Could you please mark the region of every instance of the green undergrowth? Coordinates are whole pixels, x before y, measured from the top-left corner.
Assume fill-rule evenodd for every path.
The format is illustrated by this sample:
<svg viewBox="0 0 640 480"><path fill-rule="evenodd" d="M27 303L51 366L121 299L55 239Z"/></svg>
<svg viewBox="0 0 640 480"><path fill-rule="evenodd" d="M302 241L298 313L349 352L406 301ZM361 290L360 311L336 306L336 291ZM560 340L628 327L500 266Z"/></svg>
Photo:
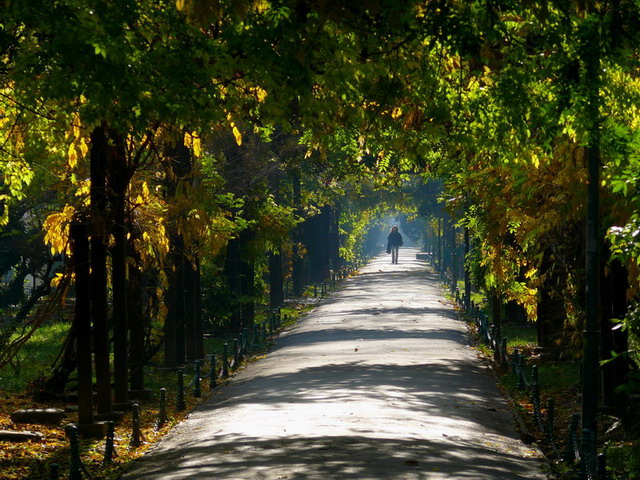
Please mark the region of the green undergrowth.
<svg viewBox="0 0 640 480"><path fill-rule="evenodd" d="M48 374L50 366L56 359L67 335L70 323L66 322L55 321L44 324L36 331L10 362L0 370L0 389L9 392L20 392L28 388L31 382ZM16 338L23 332L18 332L12 336L11 341Z"/></svg>
<svg viewBox="0 0 640 480"><path fill-rule="evenodd" d="M555 416L554 427L556 441L561 452L566 445L571 415L581 413L580 392L580 361L549 361L537 354L536 331L535 325L507 324L502 326L502 335L508 338L507 348L509 355L516 349L525 354L528 379L531 380L531 367L537 364L540 389L541 406L543 417L547 412L548 399L555 400ZM599 451L605 453L608 479L613 480L634 480L640 478L640 447L636 428L630 427L635 422L628 422L624 427L621 421L604 413L599 416ZM530 433L536 438L536 442L550 459L556 479L565 480L574 479L574 469L559 461L557 454L550 446L544 434L539 431L534 419L530 390L518 388L518 381L511 369L504 366L495 365L495 370L498 377L498 386L515 402L515 406ZM470 324L470 334L480 355L485 358L493 359L493 352L481 342L473 324Z"/></svg>

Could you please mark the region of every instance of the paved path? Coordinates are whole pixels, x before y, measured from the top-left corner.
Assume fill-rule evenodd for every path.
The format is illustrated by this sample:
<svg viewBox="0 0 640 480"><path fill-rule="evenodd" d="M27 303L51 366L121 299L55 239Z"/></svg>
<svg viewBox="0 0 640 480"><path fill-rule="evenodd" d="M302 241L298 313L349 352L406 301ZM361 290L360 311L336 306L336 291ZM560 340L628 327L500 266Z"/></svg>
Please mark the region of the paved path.
<svg viewBox="0 0 640 480"><path fill-rule="evenodd" d="M480 479L529 480L546 478L538 454L518 440L512 417L490 374L467 345L466 328L444 300L436 276L425 273L425 264L415 260L415 249L401 249L400 263L392 266L386 254L375 259L356 277L348 280L340 292L315 309L311 315L281 335L267 357L248 366L139 461L125 478L138 480L217 479L249 480L366 479Z"/></svg>

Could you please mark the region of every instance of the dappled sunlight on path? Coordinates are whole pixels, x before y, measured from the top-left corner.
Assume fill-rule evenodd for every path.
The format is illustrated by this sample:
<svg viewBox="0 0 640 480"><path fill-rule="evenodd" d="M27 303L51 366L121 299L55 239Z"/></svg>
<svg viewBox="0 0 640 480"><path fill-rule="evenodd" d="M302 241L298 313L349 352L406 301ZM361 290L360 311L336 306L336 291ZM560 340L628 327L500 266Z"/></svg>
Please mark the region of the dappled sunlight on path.
<svg viewBox="0 0 640 480"><path fill-rule="evenodd" d="M512 419L490 375L467 345L466 327L443 297L435 275L428 274L423 263L415 259L415 250L402 248L399 264L392 265L386 256L378 257L356 277L347 281L341 291L318 306L310 316L282 335L266 358L252 364L218 392L137 464L129 479L444 479L543 479L537 452L522 444L517 437Z"/></svg>

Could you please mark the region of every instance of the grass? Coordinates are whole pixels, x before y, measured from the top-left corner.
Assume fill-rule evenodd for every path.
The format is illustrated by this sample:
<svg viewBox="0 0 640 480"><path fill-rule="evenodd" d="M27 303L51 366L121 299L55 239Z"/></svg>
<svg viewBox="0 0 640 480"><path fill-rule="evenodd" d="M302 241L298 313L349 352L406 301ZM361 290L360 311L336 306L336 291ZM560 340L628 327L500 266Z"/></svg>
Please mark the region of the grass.
<svg viewBox="0 0 640 480"><path fill-rule="evenodd" d="M68 322L51 322L40 327L17 354L15 360L0 370L0 390L11 392L22 392L32 380L48 373L49 368L59 353L62 344L66 338L69 327ZM17 338L17 333L11 339Z"/></svg>

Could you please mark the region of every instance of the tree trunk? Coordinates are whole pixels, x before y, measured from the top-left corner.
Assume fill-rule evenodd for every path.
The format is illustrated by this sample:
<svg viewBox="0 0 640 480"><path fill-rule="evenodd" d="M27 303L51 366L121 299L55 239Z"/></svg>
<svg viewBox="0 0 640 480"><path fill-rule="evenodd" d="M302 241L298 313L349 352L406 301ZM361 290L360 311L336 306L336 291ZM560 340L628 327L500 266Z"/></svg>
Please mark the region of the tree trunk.
<svg viewBox="0 0 640 480"><path fill-rule="evenodd" d="M91 311L93 326L95 367L97 390L97 414L110 414L112 410L112 397L108 324L107 267L107 254L106 239L109 233L109 223L106 217L107 205L106 175L107 165L107 140L104 126L95 127L91 135L90 171L91 231L90 249L91 267Z"/></svg>
<svg viewBox="0 0 640 480"><path fill-rule="evenodd" d="M500 296L494 293L491 298L491 312L492 326L493 332L496 336L496 338L501 339L502 319L502 314L501 310L502 304ZM494 351L494 360L497 364L501 362L500 354L500 350L496 348Z"/></svg>
<svg viewBox="0 0 640 480"><path fill-rule="evenodd" d="M340 255L339 251L340 247L339 220L339 213L338 209L334 207L330 207L329 212L329 237L328 241L329 251L329 269L335 272L340 268Z"/></svg>
<svg viewBox="0 0 640 480"><path fill-rule="evenodd" d="M183 236L177 233L177 226L173 225L173 231L170 235L170 262L168 276L167 306L168 312L165 320L164 333L165 352L164 363L165 367L171 368L182 366L185 360L185 285L184 278L185 248ZM184 141L181 135L176 135L176 144L166 147L166 154L170 162L170 174L167 181L167 201L172 201L176 196L179 183L185 180L191 170L191 154L188 148L184 145Z"/></svg>
<svg viewBox="0 0 640 480"><path fill-rule="evenodd" d="M127 238L127 233L125 220L126 208L125 198L129 180L127 171L125 147L123 138L115 132L110 135L114 145L110 150L109 187L110 198L113 214L113 234L114 240L111 252L112 262L112 291L113 299L112 314L114 353L114 399L116 404L126 404L128 400L128 383L129 379L128 358L127 286L126 244Z"/></svg>
<svg viewBox="0 0 640 480"><path fill-rule="evenodd" d="M456 229L453 218L450 218L449 225L450 233L449 231L450 239L451 277L451 280L453 285L454 291L458 288L457 282L458 280L458 270L459 272L458 261L457 249L456 240Z"/></svg>
<svg viewBox="0 0 640 480"><path fill-rule="evenodd" d="M241 317L240 328L249 328L253 326L255 315L255 269L254 260L249 253L248 242L252 235L250 231L246 230L240 234L242 247L240 251L239 262L240 291L241 303Z"/></svg>
<svg viewBox="0 0 640 480"><path fill-rule="evenodd" d="M627 311L628 271L619 261L615 260L609 264L608 273L606 277L602 268L603 276L601 280L601 302L602 308L601 331L601 350L603 354L603 360L610 360L602 366L603 392L603 404L614 410L616 416L623 417L627 415L626 409L628 404L626 395L616 392L617 388L626 383L630 365L624 355L629 349L628 333L617 325L612 322L613 319L623 319Z"/></svg>
<svg viewBox="0 0 640 480"><path fill-rule="evenodd" d="M471 282L469 269L467 265L467 260L470 250L470 234L469 230L466 226L464 229L464 289L464 296L465 308L468 312L470 308L471 294Z"/></svg>
<svg viewBox="0 0 640 480"><path fill-rule="evenodd" d="M233 238L228 241L225 259L224 271L231 298L232 305L232 310L230 322L230 326L232 330L237 331L241 328L242 318L242 310L240 302L241 289L240 284L239 248L240 242L239 238Z"/></svg>
<svg viewBox="0 0 640 480"><path fill-rule="evenodd" d="M282 257L280 253L269 253L269 274L270 296L270 308L273 309L280 307L284 301L284 283L283 274Z"/></svg>
<svg viewBox="0 0 640 480"><path fill-rule="evenodd" d="M170 287L174 292L171 296L174 302L172 306L174 313L175 328L174 332L175 346L175 365L180 366L184 364L186 356L185 345L185 278L184 271L185 267L184 246L182 235L174 235L174 249L172 253L173 264L172 281L169 283Z"/></svg>
<svg viewBox="0 0 640 480"><path fill-rule="evenodd" d="M443 233L442 228L443 220L440 216L437 220L437 234L436 232L437 240L437 268L438 272L442 272L444 269L442 262L443 256Z"/></svg>
<svg viewBox="0 0 640 480"><path fill-rule="evenodd" d="M130 340L129 359L130 375L129 382L130 390L139 391L144 390L145 337L146 325L142 300L142 287L143 277L142 273L138 267L136 266L129 268L127 305L128 315L129 336Z"/></svg>
<svg viewBox="0 0 640 480"><path fill-rule="evenodd" d="M204 329L203 322L202 297L201 276L200 260L198 256L196 255L195 261L194 284L194 294L195 316L195 334L196 354L196 358L201 359L205 358L203 330Z"/></svg>
<svg viewBox="0 0 640 480"><path fill-rule="evenodd" d="M300 246L303 240L302 235L301 226L297 225L293 233L292 272L293 295L300 296L304 293L304 260L301 255ZM293 203L296 215L302 217L301 192L300 176L298 170L292 174L293 192Z"/></svg>
<svg viewBox="0 0 640 480"><path fill-rule="evenodd" d="M188 362L193 362L198 359L197 350L196 316L195 293L195 284L196 280L194 267L191 261L186 256L183 260L183 268L185 291L185 348L186 358Z"/></svg>
<svg viewBox="0 0 640 480"><path fill-rule="evenodd" d="M177 290L176 281L175 266L173 262L176 257L172 252L170 258L171 263L168 267L167 272L167 279L168 285L165 296L165 304L167 311L163 327L164 345L164 360L163 364L165 368L174 368L178 366L177 357L177 324L178 322L176 312ZM175 244L176 240L175 235L170 236L170 248L173 253L176 247Z"/></svg>
<svg viewBox="0 0 640 480"><path fill-rule="evenodd" d="M76 352L78 383L78 420L80 424L88 424L93 423L92 353L91 310L90 260L89 249L88 228L87 224L73 223L70 230L71 244L75 277L75 288L76 292L75 311L73 326L76 333Z"/></svg>

